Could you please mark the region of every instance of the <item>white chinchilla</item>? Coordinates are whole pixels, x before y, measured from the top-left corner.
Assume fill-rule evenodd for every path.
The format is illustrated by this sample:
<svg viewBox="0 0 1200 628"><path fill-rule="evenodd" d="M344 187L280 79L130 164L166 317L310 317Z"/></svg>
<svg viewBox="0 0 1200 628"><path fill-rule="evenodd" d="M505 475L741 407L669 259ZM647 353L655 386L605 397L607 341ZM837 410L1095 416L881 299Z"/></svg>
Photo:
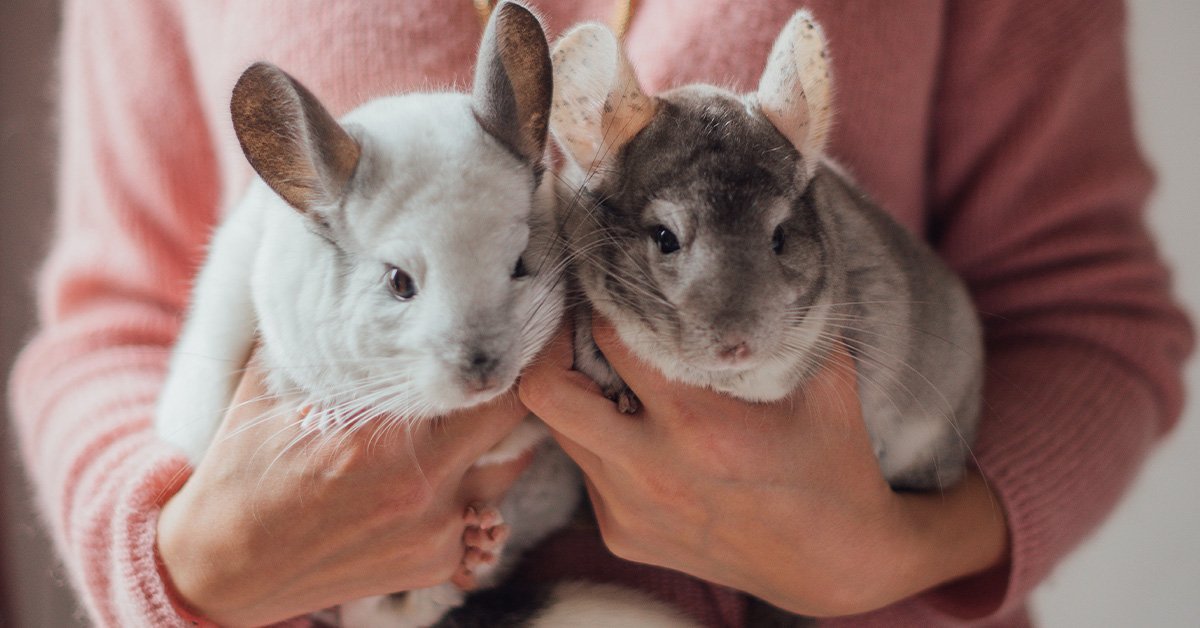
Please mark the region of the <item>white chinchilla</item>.
<svg viewBox="0 0 1200 628"><path fill-rule="evenodd" d="M960 479L979 415L982 379L982 340L977 315L964 286L924 243L913 237L874 204L825 154L833 117L831 65L822 31L807 11L799 11L776 39L756 93L741 95L709 85L684 86L653 97L644 94L615 36L602 25L581 25L568 33L554 46L554 99L550 129L568 157L563 175L584 200L582 206L566 208L565 225L576 283L596 310L607 317L632 351L669 377L753 401L777 400L801 386L837 342L843 342L856 360L863 415L885 478L896 488L935 491ZM597 352L590 336L590 310L581 307L576 326L576 363L628 412L637 408L637 400Z"/></svg>
<svg viewBox="0 0 1200 628"><path fill-rule="evenodd" d="M563 311L562 251L554 221L555 191L544 157L553 80L548 48L539 20L520 4L504 2L493 12L481 44L472 94L412 94L372 100L336 122L309 91L277 67L259 63L246 70L234 89L230 110L242 149L259 176L214 236L156 411L157 434L199 462L215 436L254 343L271 392L312 433L338 434L349 429L385 429L483 403L507 391L556 330ZM532 416L476 464L500 463L537 447L534 460L498 507L472 515L512 531L495 551L499 560L474 571L480 586L494 586L522 552L567 522L579 502L582 483L576 468ZM673 611L637 593L605 585L566 583L545 587L518 626L563 626L564 613L598 626L596 617L643 617L636 625L692 626ZM345 603L338 612L340 624L359 628L432 626L453 610L469 618L463 592L450 584ZM602 612L605 599L620 613Z"/></svg>
<svg viewBox="0 0 1200 628"><path fill-rule="evenodd" d="M473 94L413 94L372 100L336 122L309 91L278 68L260 63L245 71L234 90L230 109L242 148L259 177L216 234L194 290L192 308L176 348L156 415L157 433L198 461L207 449L230 402L243 365L256 341L269 388L286 410L311 407L306 426L313 430L375 429L430 418L487 401L510 389L519 374L555 331L561 317L560 258L553 224L554 190L544 159L551 81L547 43L537 18L521 6L507 3L495 12L481 46ZM567 458L547 441L545 428L532 416L479 463L502 462L539 446L535 460L498 509L511 531L500 566L567 521L579 501L579 477ZM350 603L341 608L346 625L428 626L463 599L459 589L449 585ZM375 417L372 425L352 419L362 410ZM494 569L478 576L487 584L501 575Z"/></svg>

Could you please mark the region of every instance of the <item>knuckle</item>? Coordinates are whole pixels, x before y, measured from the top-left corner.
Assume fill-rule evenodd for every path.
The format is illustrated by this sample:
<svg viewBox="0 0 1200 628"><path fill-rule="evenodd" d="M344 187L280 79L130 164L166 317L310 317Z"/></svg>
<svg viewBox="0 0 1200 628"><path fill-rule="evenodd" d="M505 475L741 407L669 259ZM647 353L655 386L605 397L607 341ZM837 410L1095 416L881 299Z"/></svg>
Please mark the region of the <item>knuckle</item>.
<svg viewBox="0 0 1200 628"><path fill-rule="evenodd" d="M519 398L527 407L544 411L554 409L558 404L558 396L555 391L555 387L544 377L540 376L536 373L530 373L522 377L518 390Z"/></svg>

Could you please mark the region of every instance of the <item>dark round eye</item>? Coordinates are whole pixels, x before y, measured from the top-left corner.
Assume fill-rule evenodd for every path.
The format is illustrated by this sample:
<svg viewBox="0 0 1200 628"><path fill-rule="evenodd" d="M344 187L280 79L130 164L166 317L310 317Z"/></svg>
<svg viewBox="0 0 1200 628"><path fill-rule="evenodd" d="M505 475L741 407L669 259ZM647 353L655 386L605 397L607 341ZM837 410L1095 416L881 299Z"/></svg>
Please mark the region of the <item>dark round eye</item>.
<svg viewBox="0 0 1200 628"><path fill-rule="evenodd" d="M386 279L389 290L394 297L400 300L405 301L409 300L416 296L417 292L417 288L415 283L411 276L397 268L393 267L388 271Z"/></svg>
<svg viewBox="0 0 1200 628"><path fill-rule="evenodd" d="M777 255L783 253L784 243L784 233L781 227L777 227L774 232L772 237L771 244L773 252Z"/></svg>
<svg viewBox="0 0 1200 628"><path fill-rule="evenodd" d="M660 225L655 225L651 230L652 237L658 246L661 253L666 254L670 254L680 249L680 245L676 235L664 226Z"/></svg>
<svg viewBox="0 0 1200 628"><path fill-rule="evenodd" d="M511 276L514 279L518 279L523 278L528 276L528 272L525 266L523 260L523 256L517 260Z"/></svg>

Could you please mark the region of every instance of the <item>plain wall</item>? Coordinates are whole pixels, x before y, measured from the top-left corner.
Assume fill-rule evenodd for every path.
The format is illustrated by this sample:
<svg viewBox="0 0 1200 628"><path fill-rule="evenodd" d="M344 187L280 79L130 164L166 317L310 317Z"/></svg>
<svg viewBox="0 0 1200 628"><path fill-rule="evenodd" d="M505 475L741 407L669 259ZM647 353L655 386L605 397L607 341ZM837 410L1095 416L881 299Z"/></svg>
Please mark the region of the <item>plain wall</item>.
<svg viewBox="0 0 1200 628"><path fill-rule="evenodd" d="M1115 516L1056 573L1037 596L1037 609L1043 625L1053 628L1147 626L1191 628L1200 624L1200 460L1200 405L1192 401L1176 434L1155 456ZM53 151L49 133L51 49L59 9L53 0L1 0L0 5L0 373L6 373L13 354L28 335L33 311L28 289L51 221L50 177ZM1158 167L1161 182L1150 213L1168 258L1174 263L1179 291L1194 312L1200 310L1200 173L1196 165L1200 158L1200 3L1196 0L1140 0L1132 3L1132 58L1140 127L1149 154ZM0 625L48 627L78 625L78 613L30 507L4 422L0 422L0 520ZM1190 370L1189 391L1200 391L1200 370Z"/></svg>

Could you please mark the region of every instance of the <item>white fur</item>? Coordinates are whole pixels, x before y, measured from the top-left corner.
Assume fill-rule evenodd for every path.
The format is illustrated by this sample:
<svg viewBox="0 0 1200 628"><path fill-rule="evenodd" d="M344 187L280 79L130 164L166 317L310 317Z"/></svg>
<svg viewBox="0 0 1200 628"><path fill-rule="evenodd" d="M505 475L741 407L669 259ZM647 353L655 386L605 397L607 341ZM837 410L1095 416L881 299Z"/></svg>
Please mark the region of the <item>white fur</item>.
<svg viewBox="0 0 1200 628"><path fill-rule="evenodd" d="M530 170L476 125L467 95L422 94L371 101L342 120L363 146L363 157L351 189L337 215L336 246L322 238L308 220L257 180L217 233L195 287L191 312L176 348L156 416L157 432L197 462L208 448L225 413L256 335L261 338L261 358L270 391L278 397L281 413L299 418L299 407L312 404L321 418L308 424L339 430L363 408L409 422L484 402L507 389L556 329L562 307L556 262L548 241L534 242L529 219L550 220L554 200L549 182L531 196ZM566 521L578 501L578 474L560 451L547 445L500 508L513 530L506 555L518 553ZM385 616L389 625L427 625L460 600L443 586L411 594L398 608L382 608L378 598L352 604L348 613L368 626ZM489 343L502 357L501 380L493 390L472 393L459 378L453 361L464 344ZM532 418L479 463L484 464L513 458L544 440L547 430ZM387 263L404 268L419 283L418 297L403 303L392 297L383 283ZM533 275L525 280L510 279L515 262L528 249L545 258L525 260Z"/></svg>
<svg viewBox="0 0 1200 628"><path fill-rule="evenodd" d="M258 180L216 234L194 290L192 309L174 354L170 374L156 414L159 433L198 460L219 424L256 332L262 336L262 354L272 392L282 395L303 391L305 401L331 406L356 398L373 397L372 410L419 417L432 416L486 401L505 388L473 394L455 377L451 356L466 341L483 336L504 351L508 383L547 340L562 312L555 273L544 272L521 283L508 280L513 265L529 243L528 207L550 220L551 205L542 193L531 199L528 175L504 149L485 138L472 119L466 97L454 94L426 94L374 101L344 119L367 140L370 176L387 176L383 189L345 202L345 229L336 248L314 233L307 221ZM417 299L398 303L384 288L385 263L408 269L421 288ZM335 260L345 252L358 259L343 273ZM357 382L378 381L374 386L347 393Z"/></svg>
<svg viewBox="0 0 1200 628"><path fill-rule="evenodd" d="M409 592L399 599L395 599L388 596L380 596L362 599L343 604L338 609L338 621L341 626L360 628L423 628L434 624L449 611L463 603L464 593L452 584L447 583L433 587Z"/></svg>
<svg viewBox="0 0 1200 628"><path fill-rule="evenodd" d="M160 437L183 450L192 461L198 461L214 436L240 378L240 371L248 356L255 336L256 320L246 272L261 239L261 216L258 212L240 211L233 214L215 234L211 244L211 254L196 280L191 311L172 355L168 376L156 408L155 425Z"/></svg>
<svg viewBox="0 0 1200 628"><path fill-rule="evenodd" d="M642 593L618 586L583 582L557 584L551 596L551 604L531 621L530 628L698 628L700 624L686 617L674 609Z"/></svg>
<svg viewBox="0 0 1200 628"><path fill-rule="evenodd" d="M294 384L312 395L342 402L347 385L399 372L406 379L403 391L372 406L409 416L430 416L473 405L493 397L499 390L478 394L468 391L456 373L455 352L479 338L504 355L503 379L512 382L528 354L536 353L554 327L560 310L552 295L556 279L545 273L519 283L507 280L513 266L529 243L527 208L533 206L548 219L550 208L530 198L528 174L506 150L484 136L474 122L465 95L436 94L375 101L348 115L346 125L368 130L362 176L380 188L344 208L346 232L338 245L370 261L342 273L335 262L340 252L313 233L292 208L277 202L263 207L272 222L259 248L252 283L269 363L290 366L274 373L277 385ZM415 279L420 293L409 302L397 302L381 287L386 263L401 267ZM368 356L378 361L331 370L328 365ZM356 299L330 292L330 287L342 284L357 286ZM514 334L533 316L524 339ZM370 388L348 396L360 398L379 392Z"/></svg>

